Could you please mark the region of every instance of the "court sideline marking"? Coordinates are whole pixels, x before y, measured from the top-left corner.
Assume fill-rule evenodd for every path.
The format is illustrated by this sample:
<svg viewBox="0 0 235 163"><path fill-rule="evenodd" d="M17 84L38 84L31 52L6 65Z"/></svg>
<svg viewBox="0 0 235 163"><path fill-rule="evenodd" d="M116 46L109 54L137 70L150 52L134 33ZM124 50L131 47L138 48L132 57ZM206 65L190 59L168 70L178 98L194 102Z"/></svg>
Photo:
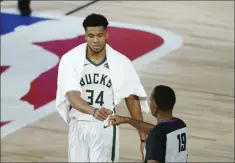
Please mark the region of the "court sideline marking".
<svg viewBox="0 0 235 163"><path fill-rule="evenodd" d="M100 0L95 0L93 1L92 1L82 6L78 7L73 10L66 13L64 14L66 15L70 15L76 12L89 6L99 1Z"/></svg>

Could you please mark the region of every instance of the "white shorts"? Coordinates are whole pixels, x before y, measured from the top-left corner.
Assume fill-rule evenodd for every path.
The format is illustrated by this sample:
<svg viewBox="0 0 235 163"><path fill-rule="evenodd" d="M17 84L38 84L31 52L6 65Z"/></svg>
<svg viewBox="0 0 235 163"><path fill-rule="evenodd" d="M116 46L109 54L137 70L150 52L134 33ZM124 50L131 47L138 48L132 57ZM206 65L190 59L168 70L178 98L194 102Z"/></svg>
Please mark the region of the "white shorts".
<svg viewBox="0 0 235 163"><path fill-rule="evenodd" d="M90 121L80 120L80 121L73 118L72 118L69 125L69 134L68 139L69 143L68 154L68 161L71 162L112 162L111 158L112 156L112 151L113 145L115 145L115 162L119 162L119 128L120 127L116 126L116 140L115 144L113 144L113 126L110 126L106 128L104 128L104 123L100 121Z"/></svg>

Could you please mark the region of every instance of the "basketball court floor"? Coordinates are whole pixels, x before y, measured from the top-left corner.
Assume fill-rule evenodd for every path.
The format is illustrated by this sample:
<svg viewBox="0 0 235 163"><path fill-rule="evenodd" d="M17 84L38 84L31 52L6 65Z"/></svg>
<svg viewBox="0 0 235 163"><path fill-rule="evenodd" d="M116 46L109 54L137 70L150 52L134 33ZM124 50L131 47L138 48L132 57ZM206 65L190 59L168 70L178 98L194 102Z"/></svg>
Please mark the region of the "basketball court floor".
<svg viewBox="0 0 235 163"><path fill-rule="evenodd" d="M83 31L81 23L85 16L92 13L100 13L106 16L110 22L110 38L109 43L118 50L125 53L132 61L149 96L155 86L161 84L169 85L175 90L177 99L174 114L187 122L189 133L189 162L234 162L234 1L228 1L140 1L99 1L87 7L82 8L75 12L69 12L78 7L85 5L91 1L32 1L31 5L34 12L31 17L22 17L17 14L17 1L2 1L1 6L1 119L1 162L61 162L67 162L67 126L55 109L56 68L60 57L67 51L83 41ZM120 132L120 162L141 162L139 147L140 143L138 135L135 129L128 125L122 125ZM117 113L123 115L129 115L124 101L118 106ZM157 122L150 114L144 113L144 121L155 123Z"/></svg>

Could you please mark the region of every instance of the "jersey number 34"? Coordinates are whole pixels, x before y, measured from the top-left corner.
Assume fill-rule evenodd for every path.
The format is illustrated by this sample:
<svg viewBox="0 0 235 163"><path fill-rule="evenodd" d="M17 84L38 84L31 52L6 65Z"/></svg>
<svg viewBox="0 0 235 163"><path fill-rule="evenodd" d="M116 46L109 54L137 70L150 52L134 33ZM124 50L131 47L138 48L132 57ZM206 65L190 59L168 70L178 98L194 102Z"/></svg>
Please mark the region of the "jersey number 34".
<svg viewBox="0 0 235 163"><path fill-rule="evenodd" d="M96 96L96 100L94 97L94 90L86 90L86 93L89 93L88 97L87 95L88 101L86 102L90 105L93 105L94 103L95 102L95 103L100 105L101 106L104 104L103 97L104 92L102 90L97 97ZM93 100L95 99L95 101Z"/></svg>

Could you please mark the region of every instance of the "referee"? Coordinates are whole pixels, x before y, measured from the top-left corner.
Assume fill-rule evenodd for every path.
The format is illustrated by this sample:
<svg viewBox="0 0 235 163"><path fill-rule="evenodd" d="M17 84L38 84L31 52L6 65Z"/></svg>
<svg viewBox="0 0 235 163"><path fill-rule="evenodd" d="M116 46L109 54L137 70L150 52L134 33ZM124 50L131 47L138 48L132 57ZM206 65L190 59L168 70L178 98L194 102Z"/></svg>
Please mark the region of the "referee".
<svg viewBox="0 0 235 163"><path fill-rule="evenodd" d="M173 117L172 111L176 101L175 93L169 86L160 85L155 87L151 95L150 100L150 107L152 115L157 118L157 124L155 125L146 122L135 120L131 118L117 115L113 115L110 119L110 123L113 125L117 125L127 123L131 125L137 129L143 132L147 135L145 150L145 156L144 161L147 162L163 163L168 162L187 162L188 156L187 146L188 142L188 138L187 127L183 120ZM140 141L145 141L144 139Z"/></svg>

